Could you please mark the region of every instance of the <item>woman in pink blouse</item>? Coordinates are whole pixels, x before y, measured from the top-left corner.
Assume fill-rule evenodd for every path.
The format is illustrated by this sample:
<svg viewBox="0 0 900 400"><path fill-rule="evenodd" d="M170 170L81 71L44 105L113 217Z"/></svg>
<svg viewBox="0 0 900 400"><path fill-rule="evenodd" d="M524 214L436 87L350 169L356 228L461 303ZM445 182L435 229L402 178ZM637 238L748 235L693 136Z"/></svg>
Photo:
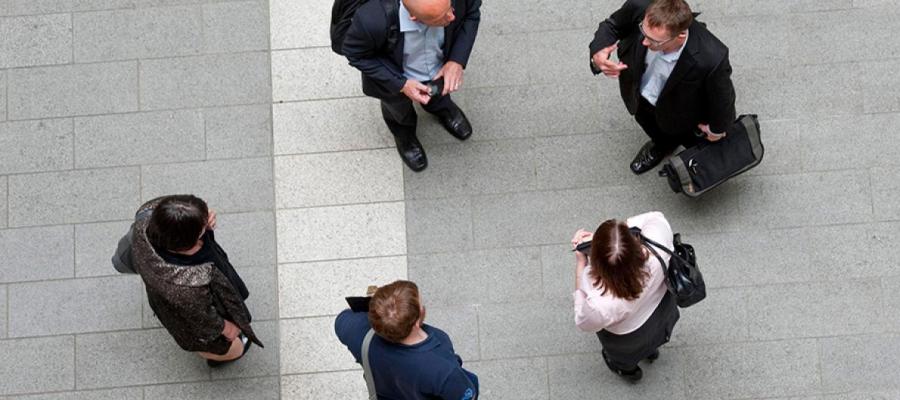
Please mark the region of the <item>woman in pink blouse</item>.
<svg viewBox="0 0 900 400"><path fill-rule="evenodd" d="M641 243L633 228L639 229L644 236L669 248L673 249L673 231L661 212L650 212L630 218L626 221L608 220L602 223L593 234L582 229L576 232L572 240L573 248L586 241L591 241L590 256L576 250L575 290L573 294L576 326L583 331L596 332L603 348L603 358L610 369L631 382L637 382L643 375L638 363L645 359L652 361L659 357L658 347L668 342L673 328L680 316L674 299L667 289L664 266ZM656 250L667 263L670 256L662 251Z"/></svg>

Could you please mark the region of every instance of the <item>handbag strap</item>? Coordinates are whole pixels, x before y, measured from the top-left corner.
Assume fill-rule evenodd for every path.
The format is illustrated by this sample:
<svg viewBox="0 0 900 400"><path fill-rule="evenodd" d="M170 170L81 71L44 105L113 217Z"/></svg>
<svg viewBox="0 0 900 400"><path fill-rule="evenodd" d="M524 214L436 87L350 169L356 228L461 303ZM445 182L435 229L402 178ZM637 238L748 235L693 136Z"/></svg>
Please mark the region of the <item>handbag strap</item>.
<svg viewBox="0 0 900 400"><path fill-rule="evenodd" d="M664 251L669 254L671 258L676 258L680 261L685 264L691 264L683 258L673 251L662 245L648 238L642 234L640 234L640 237L643 242L652 246L647 247L655 254L659 257L659 255L654 251L652 247L656 247Z"/></svg>
<svg viewBox="0 0 900 400"><path fill-rule="evenodd" d="M641 234L641 239L647 244L652 244L647 246L646 246L650 251L658 260L665 273L668 275L669 267L662 258L661 255L653 248L657 245L651 245L655 242L650 241Z"/></svg>
<svg viewBox="0 0 900 400"><path fill-rule="evenodd" d="M364 371L364 375L366 382L369 395L369 400L377 400L377 396L369 362L369 351L370 345L375 333L374 329L370 329L367 333L363 341L361 351L362 364Z"/></svg>

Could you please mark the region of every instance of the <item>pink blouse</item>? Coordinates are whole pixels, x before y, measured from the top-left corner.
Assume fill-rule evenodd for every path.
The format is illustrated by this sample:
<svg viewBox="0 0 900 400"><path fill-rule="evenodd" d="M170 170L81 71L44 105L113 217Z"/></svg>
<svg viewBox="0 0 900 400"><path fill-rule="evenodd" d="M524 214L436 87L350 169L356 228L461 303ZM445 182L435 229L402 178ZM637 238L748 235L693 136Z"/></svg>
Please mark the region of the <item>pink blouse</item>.
<svg viewBox="0 0 900 400"><path fill-rule="evenodd" d="M610 293L602 294L603 290L593 286L593 280L589 275L590 263L585 269L581 279L581 288L573 292L574 304L575 324L582 331L594 332L606 330L614 334L622 335L635 331L647 321L661 301L667 290L664 271L657 258L651 254L644 266L650 274L645 281L643 291L637 299L630 301L615 297ZM650 212L629 218L626 222L629 227L640 227L644 236L671 249L673 248L673 233L669 224L661 212ZM662 250L655 249L667 263L670 256Z"/></svg>

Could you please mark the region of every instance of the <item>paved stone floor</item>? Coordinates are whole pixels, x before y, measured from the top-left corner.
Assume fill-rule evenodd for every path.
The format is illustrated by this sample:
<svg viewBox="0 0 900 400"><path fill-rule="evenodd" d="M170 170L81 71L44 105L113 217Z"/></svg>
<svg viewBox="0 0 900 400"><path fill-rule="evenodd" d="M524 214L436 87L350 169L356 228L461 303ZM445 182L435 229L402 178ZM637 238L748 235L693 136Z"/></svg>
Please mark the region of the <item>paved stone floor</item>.
<svg viewBox="0 0 900 400"><path fill-rule="evenodd" d="M900 46L896 30L900 7L895 0L693 0L701 19L730 47L740 113L760 114L768 154L760 167L696 201L673 195L658 176L632 176L625 165L645 139L620 102L615 81L590 75L586 47L597 24L618 6L621 0L484 0L481 28L462 91L454 96L476 126L472 140L458 143L424 115L419 128L432 165L415 175L401 165L374 100L361 96L358 73L327 48L330 0L0 0L0 399L364 399L366 390L359 369L334 337L331 326L345 295L358 294L368 285L406 277L420 283L431 323L449 331L467 366L482 378L483 399L734 399L873 400L900 399L900 175ZM673 339L637 386L622 383L602 366L595 336L575 330L571 312L572 257L565 244L576 228L592 228L608 217L623 217L659 209L698 250L710 298L684 312ZM256 349L237 365L211 372L198 357L180 351L148 310L140 279L116 274L107 260L138 204L156 195L187 191L205 198L221 214L218 236L251 289L250 305L266 349Z"/></svg>

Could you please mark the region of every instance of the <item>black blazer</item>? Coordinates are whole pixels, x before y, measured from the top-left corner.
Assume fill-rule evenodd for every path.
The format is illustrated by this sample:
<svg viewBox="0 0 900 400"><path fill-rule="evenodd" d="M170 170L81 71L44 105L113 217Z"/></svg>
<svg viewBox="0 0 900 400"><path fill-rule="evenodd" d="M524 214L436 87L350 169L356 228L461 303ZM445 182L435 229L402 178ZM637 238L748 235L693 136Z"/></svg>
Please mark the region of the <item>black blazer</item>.
<svg viewBox="0 0 900 400"><path fill-rule="evenodd" d="M403 49L404 43L402 33L397 32L398 40L392 52L387 49L390 23L380 0L369 0L358 9L346 34L342 49L350 64L362 72L362 89L365 94L377 98L383 98L399 94L407 79L403 75ZM444 62L454 61L466 66L475 41L480 20L480 10L481 0L452 0L456 18L452 23L445 28L445 36L443 50Z"/></svg>
<svg viewBox="0 0 900 400"><path fill-rule="evenodd" d="M695 20L689 28L686 45L656 103L658 125L667 133L675 135L693 132L698 123L708 123L713 132L721 133L731 126L736 117L735 106L735 92L730 76L732 71L728 58L728 48L707 30L703 24ZM635 114L640 98L640 81L646 66L644 61L648 50L641 43L643 37L638 27L651 0L628 0L623 6L600 24L590 45L591 55L618 41L618 58L629 67L622 71L619 77L621 95L630 114ZM595 75L601 72L592 66Z"/></svg>

